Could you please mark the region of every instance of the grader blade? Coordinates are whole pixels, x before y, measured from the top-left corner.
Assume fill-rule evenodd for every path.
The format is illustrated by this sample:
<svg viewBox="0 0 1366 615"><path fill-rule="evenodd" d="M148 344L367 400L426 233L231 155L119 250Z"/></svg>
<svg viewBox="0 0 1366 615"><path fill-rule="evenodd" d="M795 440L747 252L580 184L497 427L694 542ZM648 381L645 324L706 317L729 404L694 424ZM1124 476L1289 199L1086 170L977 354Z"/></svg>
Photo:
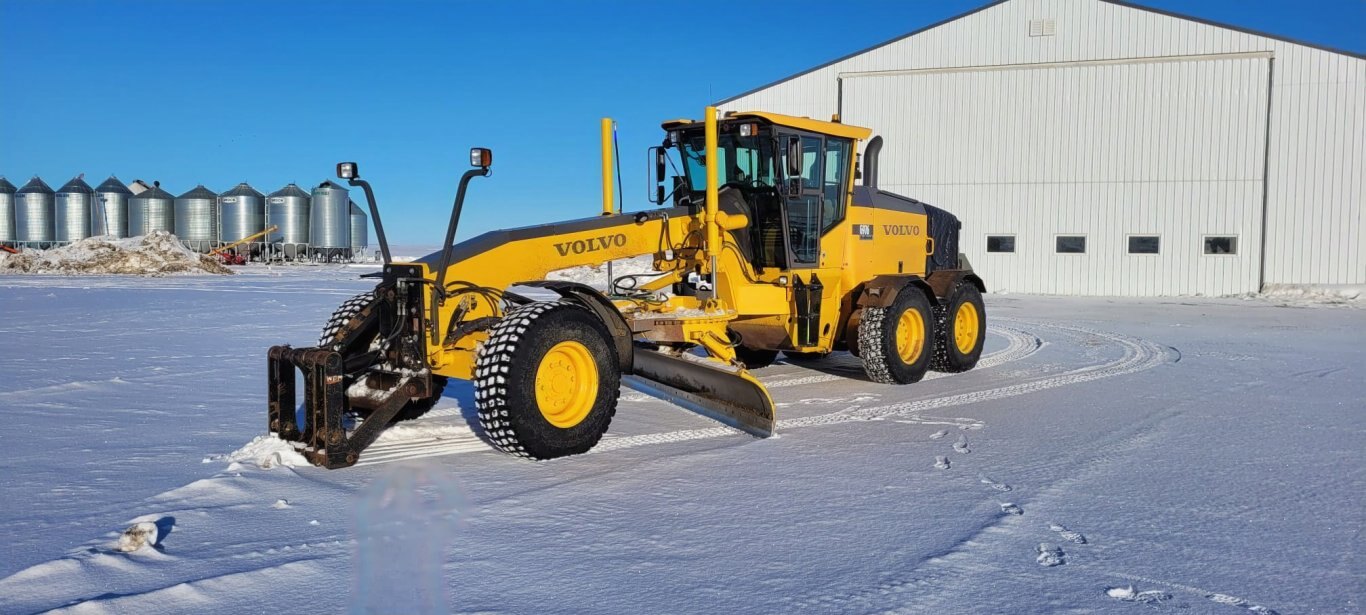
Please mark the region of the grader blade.
<svg viewBox="0 0 1366 615"><path fill-rule="evenodd" d="M623 382L635 390L670 402L761 438L767 438L774 434L776 421L773 403L764 386L743 370L732 370L687 358L676 357L638 347L634 354L634 375L623 378Z"/></svg>

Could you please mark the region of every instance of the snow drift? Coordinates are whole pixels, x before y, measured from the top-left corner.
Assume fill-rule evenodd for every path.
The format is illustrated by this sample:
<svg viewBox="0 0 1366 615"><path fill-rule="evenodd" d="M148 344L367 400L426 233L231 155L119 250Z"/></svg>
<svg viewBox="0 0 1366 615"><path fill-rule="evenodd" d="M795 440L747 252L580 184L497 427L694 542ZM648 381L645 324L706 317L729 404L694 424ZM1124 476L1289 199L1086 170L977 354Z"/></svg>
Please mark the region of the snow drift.
<svg viewBox="0 0 1366 615"><path fill-rule="evenodd" d="M212 257L194 252L183 246L174 234L164 231L156 231L144 236L120 239L109 236L93 237L73 242L67 245L46 250L28 250L18 254L0 252L0 274L54 274L77 275L104 274L158 276L181 274L233 274L231 270Z"/></svg>

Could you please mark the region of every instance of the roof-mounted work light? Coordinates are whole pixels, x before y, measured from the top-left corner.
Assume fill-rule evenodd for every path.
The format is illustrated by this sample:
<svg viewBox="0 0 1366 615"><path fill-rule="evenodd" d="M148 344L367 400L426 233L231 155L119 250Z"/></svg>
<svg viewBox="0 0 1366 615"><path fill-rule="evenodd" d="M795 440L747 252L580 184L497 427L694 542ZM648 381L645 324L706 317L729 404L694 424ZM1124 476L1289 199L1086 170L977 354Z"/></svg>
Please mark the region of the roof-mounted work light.
<svg viewBox="0 0 1366 615"><path fill-rule="evenodd" d="M336 174L338 178L349 180L359 178L358 164L354 162L341 162L336 165Z"/></svg>
<svg viewBox="0 0 1366 615"><path fill-rule="evenodd" d="M486 168L491 166L493 159L493 154L490 148L472 148L470 151L470 162L471 166Z"/></svg>

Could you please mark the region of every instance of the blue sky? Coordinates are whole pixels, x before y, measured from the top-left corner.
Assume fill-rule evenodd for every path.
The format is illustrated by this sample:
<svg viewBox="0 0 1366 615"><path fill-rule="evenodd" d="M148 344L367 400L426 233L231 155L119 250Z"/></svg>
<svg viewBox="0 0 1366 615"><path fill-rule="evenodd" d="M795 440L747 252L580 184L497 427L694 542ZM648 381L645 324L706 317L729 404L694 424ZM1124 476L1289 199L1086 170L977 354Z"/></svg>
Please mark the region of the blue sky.
<svg viewBox="0 0 1366 615"><path fill-rule="evenodd" d="M619 122L627 210L645 208L645 147L659 142L661 119L699 116L703 105L982 5L982 0L875 2L421 2L141 1L89 2L0 0L0 173L17 185L37 173L55 187L81 171L96 183L113 172L123 179L159 180L176 194L201 183L221 192L244 180L267 193L289 182L313 185L331 176L335 161L356 160L376 188L393 243L439 243L456 182L472 145L494 148L495 174L472 187L460 235L592 214L599 209L597 119L609 115ZM1366 53L1366 0L1144 0L1147 5L1349 50Z"/></svg>

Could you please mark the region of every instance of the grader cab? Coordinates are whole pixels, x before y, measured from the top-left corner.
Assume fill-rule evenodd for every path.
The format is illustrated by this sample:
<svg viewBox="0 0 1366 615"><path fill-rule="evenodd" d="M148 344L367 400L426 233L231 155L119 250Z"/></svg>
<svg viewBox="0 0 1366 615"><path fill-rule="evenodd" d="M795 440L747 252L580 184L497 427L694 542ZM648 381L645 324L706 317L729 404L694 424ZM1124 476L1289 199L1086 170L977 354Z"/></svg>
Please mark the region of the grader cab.
<svg viewBox="0 0 1366 615"><path fill-rule="evenodd" d="M350 466L391 422L419 416L436 403L448 378L471 380L484 439L503 451L537 460L588 452L609 428L623 383L760 437L772 435L776 424L773 401L751 372L783 354L807 358L844 350L859 356L872 382L914 384L930 369L960 372L976 366L985 333L984 286L958 251L959 221L945 210L877 189L879 139L867 128L761 112L719 114L710 106L702 119L664 122L665 139L653 152L656 208L626 214L613 210L610 133L603 131L604 209L602 215L556 223L495 231L455 243L467 188L473 179L487 175L493 152L476 148L458 189L442 250L411 262L392 262L372 189L352 162L338 165L338 176L364 189L385 263L375 290L346 301L330 319L316 348L272 347L269 352L269 430L294 443L316 464L331 468ZM602 263L652 254L653 273L621 276L602 289L545 278L550 271ZM296 406L296 370L303 372L304 405ZM666 160L682 162L671 186L666 179Z"/></svg>

